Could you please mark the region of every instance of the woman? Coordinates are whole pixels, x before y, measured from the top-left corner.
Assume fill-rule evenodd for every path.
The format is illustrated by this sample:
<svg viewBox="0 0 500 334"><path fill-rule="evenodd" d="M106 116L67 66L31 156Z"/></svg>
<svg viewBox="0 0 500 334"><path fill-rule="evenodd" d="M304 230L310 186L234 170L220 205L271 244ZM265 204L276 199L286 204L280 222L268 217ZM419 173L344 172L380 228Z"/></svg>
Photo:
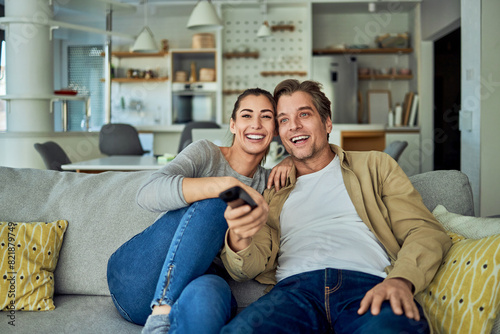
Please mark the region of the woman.
<svg viewBox="0 0 500 334"><path fill-rule="evenodd" d="M284 183L292 162L288 159L271 171L264 169L260 165L276 132L276 105L270 92L256 88L247 90L239 96L235 104L230 121L230 130L234 135L232 147L219 147L205 140L198 141L185 148L172 162L153 174L138 192L137 199L140 206L151 211L166 212L155 223L120 247L111 257L108 263L108 283L112 298L121 315L127 320L142 325L152 313L142 333L176 332L217 332L230 318L235 303L227 284L217 273L217 267L212 262L223 244L227 224L223 216L226 204L217 198L219 193L237 184L245 189L259 206L253 210L267 210L267 205L258 194L274 182L276 187Z"/></svg>

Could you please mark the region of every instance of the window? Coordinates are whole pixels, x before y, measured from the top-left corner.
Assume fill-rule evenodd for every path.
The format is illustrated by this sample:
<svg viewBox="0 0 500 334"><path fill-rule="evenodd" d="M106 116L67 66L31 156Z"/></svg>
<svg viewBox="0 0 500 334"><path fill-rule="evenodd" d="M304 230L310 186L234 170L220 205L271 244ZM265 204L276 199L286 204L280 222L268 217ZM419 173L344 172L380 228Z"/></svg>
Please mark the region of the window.
<svg viewBox="0 0 500 334"><path fill-rule="evenodd" d="M90 129L98 131L105 122L105 114L104 110L105 96L104 83L102 79L105 77L104 69L105 59L102 55L103 49L102 45L93 45L88 46L68 46L68 83L71 88L78 90L79 94L89 95L91 99L91 108ZM68 101L68 131L80 131L85 130L85 109L83 101Z"/></svg>
<svg viewBox="0 0 500 334"><path fill-rule="evenodd" d="M6 90L5 67L5 41L1 41L1 45L0 50L1 48L0 63L0 95L4 95L6 94ZM6 101L4 100L0 100L0 132L5 131L6 131Z"/></svg>

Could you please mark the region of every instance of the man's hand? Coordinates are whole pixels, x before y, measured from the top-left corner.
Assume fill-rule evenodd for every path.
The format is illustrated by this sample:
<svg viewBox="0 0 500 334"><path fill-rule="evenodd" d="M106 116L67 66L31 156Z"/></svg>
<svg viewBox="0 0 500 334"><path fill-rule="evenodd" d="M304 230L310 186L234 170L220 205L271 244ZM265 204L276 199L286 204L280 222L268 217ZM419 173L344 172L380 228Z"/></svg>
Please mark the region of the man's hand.
<svg viewBox="0 0 500 334"><path fill-rule="evenodd" d="M229 231L228 238L228 242L231 249L236 252L244 249L250 245L252 238L267 222L269 208L268 205L260 193L249 187L244 187L249 194L258 206L252 210L249 205L243 205L234 209L228 206L225 211L224 216L228 224Z"/></svg>
<svg viewBox="0 0 500 334"><path fill-rule="evenodd" d="M412 289L412 285L408 280L401 278L391 278L383 281L367 292L360 304L360 308L358 310L358 314L364 314L370 308L372 314L377 316L380 312L381 305L385 300L389 300L393 312L397 315L405 314L409 318L418 321L420 320L420 314L413 298Z"/></svg>

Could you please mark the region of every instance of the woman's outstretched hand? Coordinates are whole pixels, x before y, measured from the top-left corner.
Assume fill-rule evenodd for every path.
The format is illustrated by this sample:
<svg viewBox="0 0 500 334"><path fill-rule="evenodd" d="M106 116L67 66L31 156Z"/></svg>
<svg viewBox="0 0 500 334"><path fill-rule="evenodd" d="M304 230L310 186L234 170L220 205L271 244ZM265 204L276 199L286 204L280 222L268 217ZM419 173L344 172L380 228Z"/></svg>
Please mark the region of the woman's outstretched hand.
<svg viewBox="0 0 500 334"><path fill-rule="evenodd" d="M276 191L285 186L287 178L293 166L293 162L290 156L288 156L272 169L268 180L267 187L269 190L274 185Z"/></svg>

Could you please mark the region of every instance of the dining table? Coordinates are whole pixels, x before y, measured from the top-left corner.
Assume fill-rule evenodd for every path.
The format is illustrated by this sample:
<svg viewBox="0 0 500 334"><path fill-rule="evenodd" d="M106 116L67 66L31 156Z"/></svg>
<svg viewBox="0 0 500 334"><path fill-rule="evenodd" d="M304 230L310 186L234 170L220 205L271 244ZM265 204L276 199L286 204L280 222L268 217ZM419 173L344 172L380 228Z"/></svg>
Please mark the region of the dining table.
<svg viewBox="0 0 500 334"><path fill-rule="evenodd" d="M152 170L156 170L164 166L167 162L159 162L156 156L116 155L89 160L71 163L62 165L61 168L65 171L74 171L84 173L99 173L109 171L131 171Z"/></svg>

